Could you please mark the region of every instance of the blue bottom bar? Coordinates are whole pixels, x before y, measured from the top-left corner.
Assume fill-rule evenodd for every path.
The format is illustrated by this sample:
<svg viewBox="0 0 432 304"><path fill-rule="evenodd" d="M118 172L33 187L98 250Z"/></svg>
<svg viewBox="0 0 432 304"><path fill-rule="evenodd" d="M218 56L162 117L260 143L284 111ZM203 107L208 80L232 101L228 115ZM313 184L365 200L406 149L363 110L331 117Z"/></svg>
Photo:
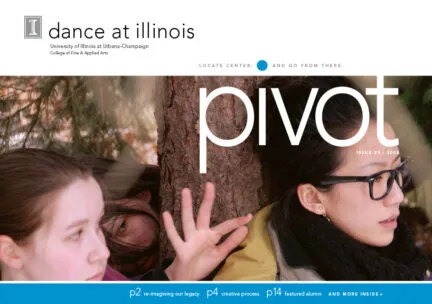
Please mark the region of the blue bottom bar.
<svg viewBox="0 0 432 304"><path fill-rule="evenodd" d="M0 304L37 303L41 302L47 304L56 303L114 303L118 304L127 303L195 303L264 303L366 303L404 303L412 303L430 298L432 287L431 283L392 283L388 284L380 283L319 283L315 284L307 283L180 283L150 283L146 282L120 283L99 283L95 284L73 283L30 283L0 283Z"/></svg>

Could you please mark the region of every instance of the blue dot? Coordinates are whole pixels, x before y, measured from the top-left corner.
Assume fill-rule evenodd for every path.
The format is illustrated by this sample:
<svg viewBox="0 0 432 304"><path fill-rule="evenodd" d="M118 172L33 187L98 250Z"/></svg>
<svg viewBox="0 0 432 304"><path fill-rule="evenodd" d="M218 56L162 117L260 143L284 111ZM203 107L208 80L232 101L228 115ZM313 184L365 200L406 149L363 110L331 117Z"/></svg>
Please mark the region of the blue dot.
<svg viewBox="0 0 432 304"><path fill-rule="evenodd" d="M268 65L268 63L264 60L260 60L259 62L258 60L257 66L258 70L263 71L267 69Z"/></svg>

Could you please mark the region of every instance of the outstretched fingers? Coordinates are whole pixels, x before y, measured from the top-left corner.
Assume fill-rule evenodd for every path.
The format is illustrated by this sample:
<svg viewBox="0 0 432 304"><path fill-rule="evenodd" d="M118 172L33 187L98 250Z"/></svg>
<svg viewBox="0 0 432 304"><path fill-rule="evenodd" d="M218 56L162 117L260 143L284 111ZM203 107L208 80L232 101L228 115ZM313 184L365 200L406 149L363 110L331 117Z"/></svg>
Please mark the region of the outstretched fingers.
<svg viewBox="0 0 432 304"><path fill-rule="evenodd" d="M231 234L222 244L217 247L218 254L217 254L219 261L217 262L219 262L226 258L227 255L231 253L236 247L240 245L242 241L246 238L248 231L247 227L245 226L241 226L243 227L240 227Z"/></svg>
<svg viewBox="0 0 432 304"><path fill-rule="evenodd" d="M179 235L176 228L174 224L173 218L169 212L164 212L163 215L163 220L167 236L173 247L176 252L180 249L183 243L183 241Z"/></svg>
<svg viewBox="0 0 432 304"><path fill-rule="evenodd" d="M208 229L210 228L211 213L215 196L215 188L213 183L207 183L206 182L205 187L204 197L200 207L197 219L197 223L196 227L201 230Z"/></svg>
<svg viewBox="0 0 432 304"><path fill-rule="evenodd" d="M182 198L181 207L181 216L184 236L186 241L195 233L196 229L193 214L192 197L191 193L189 189L185 188L186 189L183 189L181 194Z"/></svg>
<svg viewBox="0 0 432 304"><path fill-rule="evenodd" d="M223 235L229 233L234 230L249 223L249 222L252 218L252 217L251 213L246 216L231 219L223 222L224 223L219 224L213 228L211 229L218 232L222 234Z"/></svg>

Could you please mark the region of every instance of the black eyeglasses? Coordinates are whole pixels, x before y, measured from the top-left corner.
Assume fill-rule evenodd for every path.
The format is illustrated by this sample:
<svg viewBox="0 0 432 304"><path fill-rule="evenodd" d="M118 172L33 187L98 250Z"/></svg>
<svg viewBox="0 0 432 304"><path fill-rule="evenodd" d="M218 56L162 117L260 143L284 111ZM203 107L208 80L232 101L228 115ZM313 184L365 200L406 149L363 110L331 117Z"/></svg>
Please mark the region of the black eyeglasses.
<svg viewBox="0 0 432 304"><path fill-rule="evenodd" d="M323 181L317 184L320 186L329 186L341 183L362 182L367 182L369 185L369 193L372 200L380 200L387 196L390 192L395 181L402 190L409 184L411 177L408 167L409 158L402 158L401 164L396 168L392 170L384 170L376 173L369 176L329 176Z"/></svg>

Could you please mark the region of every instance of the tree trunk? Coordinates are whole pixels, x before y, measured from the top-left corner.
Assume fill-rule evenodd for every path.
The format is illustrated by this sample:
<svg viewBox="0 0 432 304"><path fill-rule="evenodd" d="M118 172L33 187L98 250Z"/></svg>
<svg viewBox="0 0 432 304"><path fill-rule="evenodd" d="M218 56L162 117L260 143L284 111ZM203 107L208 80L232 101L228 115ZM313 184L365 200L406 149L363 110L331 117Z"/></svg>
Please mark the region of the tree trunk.
<svg viewBox="0 0 432 304"><path fill-rule="evenodd" d="M258 210L266 197L263 191L259 160L254 153L251 142L247 140L238 146L227 148L216 146L211 141L207 141L207 174L199 174L199 88L207 88L207 94L222 86L231 86L241 90L250 96L257 84L258 77L168 77L165 87L166 96L162 100L156 109L156 117L158 125L158 153L161 170L161 189L162 209L172 212L178 230L181 235L181 204L180 197L181 189L187 187L191 189L194 202L194 210L195 218L202 199L204 184L208 181L216 183L216 198L213 209L212 218L212 226L233 217L242 216ZM235 138L243 131L246 121L246 112L243 103L232 95L223 95L215 99L210 105L207 112L207 123L214 134L220 138L229 139ZM173 252L164 234L162 244L162 257L172 256Z"/></svg>

